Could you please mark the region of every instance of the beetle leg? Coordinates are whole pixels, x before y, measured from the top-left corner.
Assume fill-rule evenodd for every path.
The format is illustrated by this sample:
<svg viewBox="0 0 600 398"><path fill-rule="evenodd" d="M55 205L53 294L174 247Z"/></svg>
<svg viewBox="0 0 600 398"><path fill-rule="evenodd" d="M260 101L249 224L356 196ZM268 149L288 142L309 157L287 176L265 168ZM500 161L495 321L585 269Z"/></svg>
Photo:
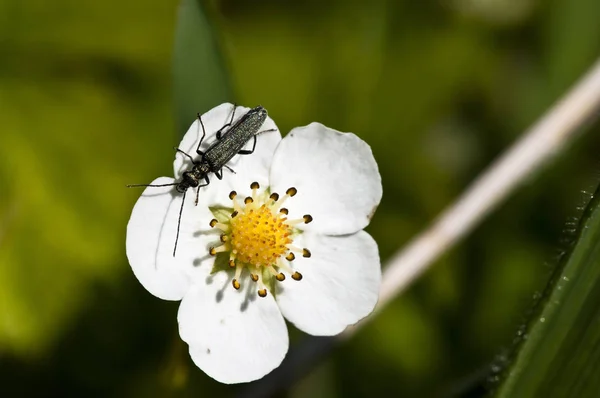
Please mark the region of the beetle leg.
<svg viewBox="0 0 600 398"><path fill-rule="evenodd" d="M228 169L228 170L234 174L236 174L236 173L233 169L226 165L222 166Z"/></svg>
<svg viewBox="0 0 600 398"><path fill-rule="evenodd" d="M197 116L203 131L202 137L200 139L199 143L197 147L196 152L203 157L204 157L204 154L201 150L200 152L200 147L206 134L204 125L201 118L201 116L198 112Z"/></svg>
<svg viewBox="0 0 600 398"><path fill-rule="evenodd" d="M233 122L234 117L236 108L238 106L235 104L233 104L233 107L231 115L230 121L224 125L216 132L216 136L217 140L220 140L221 139L223 130L227 127L231 126L231 125Z"/></svg>
<svg viewBox="0 0 600 398"><path fill-rule="evenodd" d="M257 139L255 134L253 137L254 141L253 142L253 146L251 150L241 150L237 153L239 154L246 155L251 154L254 152L256 145Z"/></svg>
<svg viewBox="0 0 600 398"><path fill-rule="evenodd" d="M195 201L195 206L197 206L199 198L199 193L201 186L200 184L197 188L196 196Z"/></svg>
<svg viewBox="0 0 600 398"><path fill-rule="evenodd" d="M257 133L256 134L256 135L260 135L265 133L277 131L277 129L269 129L267 130L261 131Z"/></svg>
<svg viewBox="0 0 600 398"><path fill-rule="evenodd" d="M190 159L190 160L193 164L197 164L196 163L192 157L192 156L188 154L182 150L176 147L173 148L178 152L181 153L186 156L186 157Z"/></svg>
<svg viewBox="0 0 600 398"><path fill-rule="evenodd" d="M199 194L200 188L205 186L209 185L210 182L208 176L205 176L204 178L206 182L205 184L199 184L197 188L197 192L195 201L195 205L197 206L199 198Z"/></svg>
<svg viewBox="0 0 600 398"><path fill-rule="evenodd" d="M218 169L220 170L215 170L214 173L219 180L222 180L222 169Z"/></svg>

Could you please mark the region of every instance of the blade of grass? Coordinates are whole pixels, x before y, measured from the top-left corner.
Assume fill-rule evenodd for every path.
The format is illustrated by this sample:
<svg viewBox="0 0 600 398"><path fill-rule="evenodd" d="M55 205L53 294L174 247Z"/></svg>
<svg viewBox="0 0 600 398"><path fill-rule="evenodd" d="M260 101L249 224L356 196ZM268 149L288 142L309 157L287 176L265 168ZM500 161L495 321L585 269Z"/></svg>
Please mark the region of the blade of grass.
<svg viewBox="0 0 600 398"><path fill-rule="evenodd" d="M177 132L182 137L198 112L201 113L231 99L231 92L229 78L219 48L216 35L207 15L207 11L200 0L182 0L179 10L175 39L173 67L174 81L175 116Z"/></svg>
<svg viewBox="0 0 600 398"><path fill-rule="evenodd" d="M596 372L600 363L600 185L586 208L578 226L575 243L568 252L564 254L557 268L529 322L527 330L520 333L520 343L513 362L505 371L504 378L497 391L496 397L535 396L551 397L556 396L597 397L600 390L600 380L597 376Z"/></svg>

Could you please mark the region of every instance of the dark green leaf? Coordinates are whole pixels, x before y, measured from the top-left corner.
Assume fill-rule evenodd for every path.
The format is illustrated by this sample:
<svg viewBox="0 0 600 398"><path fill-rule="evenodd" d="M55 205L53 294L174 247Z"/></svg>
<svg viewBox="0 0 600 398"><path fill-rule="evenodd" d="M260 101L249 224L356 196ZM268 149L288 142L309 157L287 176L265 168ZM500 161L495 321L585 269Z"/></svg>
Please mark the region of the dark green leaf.
<svg viewBox="0 0 600 398"><path fill-rule="evenodd" d="M180 135L183 135L198 112L202 113L207 110L221 103L231 99L229 82L227 72L224 68L215 33L207 17L206 11L199 0L183 0L180 6L175 38L174 59L174 82L175 116L177 131Z"/></svg>
<svg viewBox="0 0 600 398"><path fill-rule="evenodd" d="M600 192L600 186L586 208L577 228L575 242L571 249L565 253L540 302L538 310L534 312L528 330L520 333L521 344L512 365L506 372L506 376L497 392L497 397L566 397L597 397L600 390L600 380L597 376L596 371L600 357Z"/></svg>

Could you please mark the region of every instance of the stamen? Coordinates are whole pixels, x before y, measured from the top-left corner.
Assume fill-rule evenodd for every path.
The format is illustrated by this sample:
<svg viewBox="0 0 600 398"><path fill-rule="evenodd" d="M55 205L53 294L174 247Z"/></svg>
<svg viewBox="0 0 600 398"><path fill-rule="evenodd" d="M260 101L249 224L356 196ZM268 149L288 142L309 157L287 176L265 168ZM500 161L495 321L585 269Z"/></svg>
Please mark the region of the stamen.
<svg viewBox="0 0 600 398"><path fill-rule="evenodd" d="M271 194L269 198L273 200L274 202L278 201L279 197L279 194L274 192L274 193Z"/></svg>
<svg viewBox="0 0 600 398"><path fill-rule="evenodd" d="M285 275L282 273L277 271L273 265L268 265L270 266L267 266L268 271L279 281L281 281L285 280Z"/></svg>
<svg viewBox="0 0 600 398"><path fill-rule="evenodd" d="M212 228L216 228L222 231L227 233L230 229L229 225L223 223L219 223L219 222L213 224L212 221L217 221L213 219L211 222L211 226Z"/></svg>
<svg viewBox="0 0 600 398"><path fill-rule="evenodd" d="M304 215L303 217L305 224L308 224L313 221L313 217L311 215L307 214L308 215Z"/></svg>
<svg viewBox="0 0 600 398"><path fill-rule="evenodd" d="M232 201L235 212L234 213L239 211L241 208L239 203L237 199L237 192L235 191L231 191L229 195L229 197ZM233 218L233 215L232 216Z"/></svg>
<svg viewBox="0 0 600 398"><path fill-rule="evenodd" d="M250 275L252 280L255 282L257 282L259 278L257 274L253 274L251 273Z"/></svg>
<svg viewBox="0 0 600 398"><path fill-rule="evenodd" d="M232 252L231 250L229 258L228 265L232 268L236 266L235 259L236 261L236 256L233 250Z"/></svg>
<svg viewBox="0 0 600 398"><path fill-rule="evenodd" d="M237 266L236 270L235 275L232 281L233 287L237 290L239 290L240 286L241 286L238 280L240 277L243 266Z"/></svg>
<svg viewBox="0 0 600 398"><path fill-rule="evenodd" d="M288 215L289 214L289 210L286 208L282 208L278 211L281 213L285 215Z"/></svg>
<svg viewBox="0 0 600 398"><path fill-rule="evenodd" d="M303 257L308 258L310 258L312 254L311 253L309 249L305 248L304 249L303 247L302 252Z"/></svg>
<svg viewBox="0 0 600 398"><path fill-rule="evenodd" d="M253 182L250 186L250 187L252 190L252 196L253 200L256 200L256 194L257 190L260 186L258 182Z"/></svg>
<svg viewBox="0 0 600 398"><path fill-rule="evenodd" d="M293 270L289 267L287 263L285 262L280 258L279 258L276 264L278 268L279 268L290 274L294 273L293 272Z"/></svg>
<svg viewBox="0 0 600 398"><path fill-rule="evenodd" d="M311 222L312 221L312 217L309 215L305 215L303 218L291 220L287 220L286 223L291 226L297 225L302 223L307 224Z"/></svg>
<svg viewBox="0 0 600 398"><path fill-rule="evenodd" d="M223 242L223 243L228 241L229 239L229 238L226 234L222 234L220 237L220 241Z"/></svg>
<svg viewBox="0 0 600 398"><path fill-rule="evenodd" d="M293 252L290 252L286 257L287 260L289 261L293 261L295 258L295 256Z"/></svg>
<svg viewBox="0 0 600 398"><path fill-rule="evenodd" d="M297 281L299 281L303 278L302 274L301 274L298 272L294 272L294 274L292 274L292 278Z"/></svg>
<svg viewBox="0 0 600 398"><path fill-rule="evenodd" d="M287 198L295 196L297 192L297 189L293 187L287 190L285 195L278 200L274 205L273 207L274 209L278 209L286 200Z"/></svg>
<svg viewBox="0 0 600 398"><path fill-rule="evenodd" d="M210 247L209 250L209 254L213 256L215 256L217 253L222 252L228 251L231 249L228 247L229 246L224 244L217 247Z"/></svg>
<svg viewBox="0 0 600 398"><path fill-rule="evenodd" d="M288 247L287 248L292 251L299 253L303 251L304 250L300 248L291 244L290 244L286 246Z"/></svg>
<svg viewBox="0 0 600 398"><path fill-rule="evenodd" d="M262 298L266 297L267 295L267 291L265 285L264 285L260 276L261 275L257 275L258 279L257 282L259 286L258 295Z"/></svg>

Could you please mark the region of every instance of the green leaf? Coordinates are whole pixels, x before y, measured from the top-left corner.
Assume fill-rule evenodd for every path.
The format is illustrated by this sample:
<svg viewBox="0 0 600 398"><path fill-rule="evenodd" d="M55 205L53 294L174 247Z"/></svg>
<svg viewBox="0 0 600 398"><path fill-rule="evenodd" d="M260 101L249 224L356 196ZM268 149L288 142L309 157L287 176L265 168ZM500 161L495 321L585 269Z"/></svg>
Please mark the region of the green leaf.
<svg viewBox="0 0 600 398"><path fill-rule="evenodd" d="M207 17L205 8L201 4L201 0L182 0L180 7L175 37L174 60L174 82L175 116L177 131L180 135L184 134L198 112L203 112L231 99L231 92L227 72L224 67L214 30Z"/></svg>
<svg viewBox="0 0 600 398"><path fill-rule="evenodd" d="M577 226L574 244L563 256L540 301L530 320L527 330L520 333L520 344L513 363L505 372L505 376L496 393L496 397L552 397L556 396L597 397L600 390L600 380L597 376L597 367L600 362L600 243L600 185L585 209L582 217Z"/></svg>

